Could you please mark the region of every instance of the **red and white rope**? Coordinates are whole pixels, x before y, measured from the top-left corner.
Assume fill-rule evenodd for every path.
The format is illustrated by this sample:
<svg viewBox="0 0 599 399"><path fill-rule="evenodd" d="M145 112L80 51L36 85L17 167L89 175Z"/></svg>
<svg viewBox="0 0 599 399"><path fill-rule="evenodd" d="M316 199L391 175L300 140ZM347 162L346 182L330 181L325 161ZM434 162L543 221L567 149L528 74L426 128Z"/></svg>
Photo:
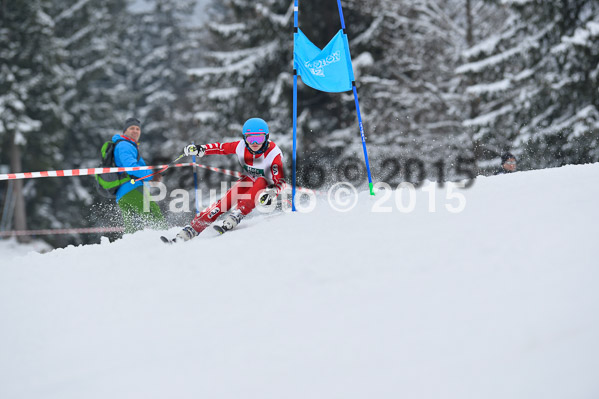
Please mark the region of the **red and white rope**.
<svg viewBox="0 0 599 399"><path fill-rule="evenodd" d="M63 177L78 176L102 174L107 173L122 172L146 170L165 168L168 165L159 165L155 166L125 167L97 168L85 168L79 169L59 170L32 172L16 173L0 174L0 180L26 179L48 177ZM174 167L191 166L193 163L183 163L170 166Z"/></svg>
<svg viewBox="0 0 599 399"><path fill-rule="evenodd" d="M154 166L128 167L94 168L89 168L62 170L56 170L33 172L16 173L0 174L0 181L5 180L28 179L50 177L64 177L77 176L94 175L108 173L146 170L159 169L164 168L168 165L156 165ZM216 172L240 178L243 173L196 163L196 166ZM191 163L181 163L169 166L172 167L183 167L192 166L195 164L190 162ZM316 192L316 191L300 187L296 187L297 191L312 192Z"/></svg>
<svg viewBox="0 0 599 399"><path fill-rule="evenodd" d="M63 170L56 170L33 172L16 173L0 174L0 180L6 180L25 179L49 177L62 177L79 176L103 174L108 173L160 169L164 168L168 165L157 165L153 166L129 167L94 168L87 168ZM242 174L240 172L208 166L200 164L194 164L199 167L240 178ZM169 167L185 167L195 165L192 163L178 163Z"/></svg>
<svg viewBox="0 0 599 399"><path fill-rule="evenodd" d="M124 227L98 227L96 228L81 228L59 229L26 230L2 231L0 233L0 237L17 236L51 235L64 234L88 234L99 233L120 232L124 231Z"/></svg>
<svg viewBox="0 0 599 399"><path fill-rule="evenodd" d="M195 165L201 168L207 169L216 172L240 178L242 175L241 173L237 171L233 171L225 169L218 168L204 165L196 163Z"/></svg>

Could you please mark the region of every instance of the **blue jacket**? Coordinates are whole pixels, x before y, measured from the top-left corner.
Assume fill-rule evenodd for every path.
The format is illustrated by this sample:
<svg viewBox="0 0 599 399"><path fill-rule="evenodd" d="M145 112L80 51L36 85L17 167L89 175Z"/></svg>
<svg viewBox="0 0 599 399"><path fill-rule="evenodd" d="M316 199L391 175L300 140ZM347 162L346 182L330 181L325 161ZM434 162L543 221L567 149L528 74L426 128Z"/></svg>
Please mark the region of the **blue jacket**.
<svg viewBox="0 0 599 399"><path fill-rule="evenodd" d="M117 167L125 167L146 166L144 159L140 156L138 162L138 152L139 152L137 144L131 140L126 138L119 134L117 134L112 137L112 141L122 140L116 146L114 150L114 159ZM116 194L116 200L117 202L126 194L136 188L143 185L143 181L139 181L133 184L127 182L120 186ZM152 174L152 171L148 170L143 170L139 171L126 172L133 178L140 178Z"/></svg>

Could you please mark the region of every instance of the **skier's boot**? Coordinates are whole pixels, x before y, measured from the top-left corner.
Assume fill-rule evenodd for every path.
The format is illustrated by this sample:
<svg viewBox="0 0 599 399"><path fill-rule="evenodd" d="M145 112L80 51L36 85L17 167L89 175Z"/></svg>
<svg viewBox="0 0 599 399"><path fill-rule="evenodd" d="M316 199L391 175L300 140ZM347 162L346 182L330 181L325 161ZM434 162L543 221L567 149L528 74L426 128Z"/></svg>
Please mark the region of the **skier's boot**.
<svg viewBox="0 0 599 399"><path fill-rule="evenodd" d="M173 240L173 242L181 242L188 241L193 238L197 236L199 234L194 228L189 225L187 225L179 232Z"/></svg>
<svg viewBox="0 0 599 399"><path fill-rule="evenodd" d="M199 233L189 225L186 225L176 236L176 237L171 240L164 236L160 237L163 242L168 244L172 244L178 242L184 242L189 240L197 236Z"/></svg>
<svg viewBox="0 0 599 399"><path fill-rule="evenodd" d="M228 214L224 219L221 226L215 225L213 228L221 234L223 234L227 231L231 230L236 227L239 223L244 217L240 210L236 209Z"/></svg>

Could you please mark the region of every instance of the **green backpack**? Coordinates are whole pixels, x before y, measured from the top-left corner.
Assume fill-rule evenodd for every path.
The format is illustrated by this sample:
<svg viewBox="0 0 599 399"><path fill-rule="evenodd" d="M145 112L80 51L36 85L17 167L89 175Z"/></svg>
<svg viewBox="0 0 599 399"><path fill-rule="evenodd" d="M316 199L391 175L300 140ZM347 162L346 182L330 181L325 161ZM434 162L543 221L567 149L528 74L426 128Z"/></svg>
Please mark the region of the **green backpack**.
<svg viewBox="0 0 599 399"><path fill-rule="evenodd" d="M105 196L114 198L118 189L121 185L130 181L131 177L125 172L113 172L109 173L99 174L95 175L98 191ZM114 151L118 143L125 140L121 139L115 142L111 141L106 141L101 148L101 167L105 168L116 167L114 156ZM138 150L137 159L139 162L140 156L139 151Z"/></svg>

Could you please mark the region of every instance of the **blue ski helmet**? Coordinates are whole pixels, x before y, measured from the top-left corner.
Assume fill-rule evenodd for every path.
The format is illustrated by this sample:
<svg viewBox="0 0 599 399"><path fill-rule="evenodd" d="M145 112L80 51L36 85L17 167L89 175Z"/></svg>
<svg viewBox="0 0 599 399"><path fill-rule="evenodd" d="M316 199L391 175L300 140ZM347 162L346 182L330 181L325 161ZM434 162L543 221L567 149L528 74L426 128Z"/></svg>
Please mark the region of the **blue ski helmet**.
<svg viewBox="0 0 599 399"><path fill-rule="evenodd" d="M269 131L267 123L263 119L259 118L249 118L244 124L242 129L242 133L246 147L251 153L256 154L260 154L264 152L268 147L269 143ZM256 134L261 133L266 134L265 141L258 151L253 151L250 147L245 137L249 134Z"/></svg>

